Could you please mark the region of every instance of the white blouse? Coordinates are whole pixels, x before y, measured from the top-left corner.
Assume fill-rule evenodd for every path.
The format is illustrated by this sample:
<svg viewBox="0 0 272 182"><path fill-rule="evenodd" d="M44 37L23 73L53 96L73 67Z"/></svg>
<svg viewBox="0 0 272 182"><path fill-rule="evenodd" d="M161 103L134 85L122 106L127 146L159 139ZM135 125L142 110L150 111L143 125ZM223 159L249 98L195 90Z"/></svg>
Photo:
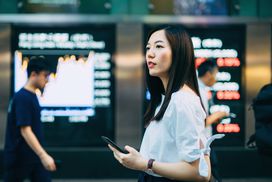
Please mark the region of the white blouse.
<svg viewBox="0 0 272 182"><path fill-rule="evenodd" d="M155 159L155 161L164 162L180 162L178 161L192 162L202 157L202 160L200 160L199 171L202 176L207 176L208 166L205 161L204 154L209 154L209 145L212 141L207 142L207 139L205 135L205 123L204 121L206 114L202 108L200 98L196 95L188 91L183 91L182 89L174 93L173 92L171 99L162 119L158 122L153 120L146 129L141 145L140 152L143 157L147 159ZM157 108L155 113L158 113L164 98L162 95L162 102ZM160 176L149 171L148 173L155 176ZM201 141L204 146L204 148L200 146Z"/></svg>
<svg viewBox="0 0 272 182"><path fill-rule="evenodd" d="M199 90L202 101L203 104L207 114L209 113L209 106L208 101L207 94L209 90L210 89L206 86L205 85L199 78L198 80ZM212 128L211 124L210 126L209 124L207 127L206 125L205 132L206 137L211 137L213 133Z"/></svg>

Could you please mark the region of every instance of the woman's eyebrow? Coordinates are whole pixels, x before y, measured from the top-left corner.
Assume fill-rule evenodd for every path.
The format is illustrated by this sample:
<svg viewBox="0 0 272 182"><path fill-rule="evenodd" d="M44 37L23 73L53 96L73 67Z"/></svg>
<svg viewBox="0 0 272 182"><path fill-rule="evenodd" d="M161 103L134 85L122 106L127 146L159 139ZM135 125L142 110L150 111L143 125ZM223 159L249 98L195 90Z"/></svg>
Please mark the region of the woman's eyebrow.
<svg viewBox="0 0 272 182"><path fill-rule="evenodd" d="M154 44L159 43L164 43L164 41L160 40L158 40L154 42ZM149 41L147 44L148 45L150 45Z"/></svg>
<svg viewBox="0 0 272 182"><path fill-rule="evenodd" d="M158 43L164 43L164 41L160 40L154 42L155 44Z"/></svg>

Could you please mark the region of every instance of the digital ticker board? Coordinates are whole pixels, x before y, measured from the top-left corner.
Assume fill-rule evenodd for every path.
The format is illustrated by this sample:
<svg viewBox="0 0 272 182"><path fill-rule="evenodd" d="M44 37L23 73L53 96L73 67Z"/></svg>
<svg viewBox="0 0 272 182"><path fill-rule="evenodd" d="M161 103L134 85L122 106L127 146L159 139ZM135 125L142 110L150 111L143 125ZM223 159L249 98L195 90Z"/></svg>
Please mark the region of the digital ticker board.
<svg viewBox="0 0 272 182"><path fill-rule="evenodd" d="M14 25L12 30L13 34L12 45L13 54L12 71L12 89L11 93L17 92L27 82L27 68L28 62L31 56L38 56L42 55L46 57L49 65L52 72L49 77L49 81L44 90L37 90L36 93L42 108L41 115L41 119L43 123L46 143L49 146L87 146L96 146L103 145L100 136L104 135L114 138L114 79L112 58L115 51L115 24L106 24L100 25L92 24L94 25L49 26L38 26Z"/></svg>

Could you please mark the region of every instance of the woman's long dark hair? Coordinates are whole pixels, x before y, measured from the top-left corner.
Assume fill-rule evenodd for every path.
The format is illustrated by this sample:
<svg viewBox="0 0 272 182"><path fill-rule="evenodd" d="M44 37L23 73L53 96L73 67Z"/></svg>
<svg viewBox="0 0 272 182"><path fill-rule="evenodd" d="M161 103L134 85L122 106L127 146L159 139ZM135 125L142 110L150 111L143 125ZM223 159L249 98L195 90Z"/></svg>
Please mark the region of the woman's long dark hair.
<svg viewBox="0 0 272 182"><path fill-rule="evenodd" d="M146 76L146 83L148 88L151 95L151 99L146 112L144 116L144 120L146 127L152 120L160 121L162 118L170 102L172 93L176 92L182 87L186 84L200 97L196 72L195 65L195 61L193 45L191 39L191 38L183 28L179 26L162 26L164 27L159 27L150 32L147 41L154 32L161 30L165 30L165 35L170 45L172 53L172 63L169 70L169 78L168 85L165 91L162 83L159 77L150 76L149 71L146 64L145 66ZM165 98L160 109L158 113L154 116L156 108L158 107L161 102L161 94L165 94ZM201 102L203 109L204 109L202 102Z"/></svg>

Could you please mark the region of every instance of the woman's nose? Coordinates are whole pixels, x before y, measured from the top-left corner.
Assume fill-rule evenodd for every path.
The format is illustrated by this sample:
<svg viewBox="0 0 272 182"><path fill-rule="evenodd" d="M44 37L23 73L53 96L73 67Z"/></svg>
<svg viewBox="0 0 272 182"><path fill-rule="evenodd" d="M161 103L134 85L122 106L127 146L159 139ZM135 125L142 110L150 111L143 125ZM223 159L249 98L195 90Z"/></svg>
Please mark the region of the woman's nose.
<svg viewBox="0 0 272 182"><path fill-rule="evenodd" d="M148 53L146 53L148 58L154 58L155 56L155 54L151 49L146 52Z"/></svg>

